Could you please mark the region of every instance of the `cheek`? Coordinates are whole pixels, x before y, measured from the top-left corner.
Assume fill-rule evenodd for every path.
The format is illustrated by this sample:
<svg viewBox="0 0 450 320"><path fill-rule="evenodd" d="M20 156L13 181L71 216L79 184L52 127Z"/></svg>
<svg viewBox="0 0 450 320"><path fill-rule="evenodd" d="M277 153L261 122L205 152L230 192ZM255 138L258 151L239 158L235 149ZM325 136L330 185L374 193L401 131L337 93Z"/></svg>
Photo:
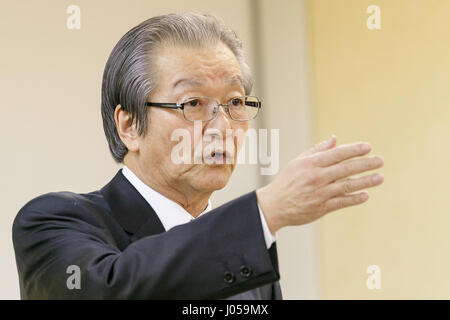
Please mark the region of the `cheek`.
<svg viewBox="0 0 450 320"><path fill-rule="evenodd" d="M244 123L239 123L233 126L233 131L235 134L234 143L236 147L236 148L238 151L241 147L243 142L244 142L248 128L248 122L242 122Z"/></svg>
<svg viewBox="0 0 450 320"><path fill-rule="evenodd" d="M185 128L186 124L186 121L175 114L171 114L162 110L153 111L150 115L147 134L144 140L144 147L146 150L147 157L150 157L153 161L159 158L159 162L164 161L165 165L170 165L172 163L170 160L173 148L182 141L180 132L189 132L189 130Z"/></svg>

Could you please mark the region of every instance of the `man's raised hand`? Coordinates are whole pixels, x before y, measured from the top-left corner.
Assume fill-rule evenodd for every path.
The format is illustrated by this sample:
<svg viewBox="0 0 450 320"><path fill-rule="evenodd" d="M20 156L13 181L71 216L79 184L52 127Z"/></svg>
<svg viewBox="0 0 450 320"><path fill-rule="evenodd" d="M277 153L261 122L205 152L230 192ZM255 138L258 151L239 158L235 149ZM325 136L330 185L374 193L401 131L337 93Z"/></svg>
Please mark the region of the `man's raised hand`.
<svg viewBox="0 0 450 320"><path fill-rule="evenodd" d="M350 178L352 176L383 167L383 158L376 156L366 156L371 150L369 143L361 142L336 146L336 139L334 135L327 140L320 143L291 161L272 182L256 191L257 198L271 232L274 233L282 227L305 224L313 221L332 211L363 203L368 200L368 194L360 190L380 185L383 181L383 177L380 173L376 173L356 178Z"/></svg>

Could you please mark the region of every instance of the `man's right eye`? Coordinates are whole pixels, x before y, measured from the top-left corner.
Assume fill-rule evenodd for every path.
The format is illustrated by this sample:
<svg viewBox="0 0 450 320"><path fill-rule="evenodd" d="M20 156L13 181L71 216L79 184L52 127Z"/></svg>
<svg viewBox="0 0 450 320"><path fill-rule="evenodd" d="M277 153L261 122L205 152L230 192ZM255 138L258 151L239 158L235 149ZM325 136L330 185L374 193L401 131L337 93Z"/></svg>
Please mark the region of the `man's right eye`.
<svg viewBox="0 0 450 320"><path fill-rule="evenodd" d="M195 107L199 105L200 104L198 99L193 99L191 100L190 100L187 102L188 106L193 107Z"/></svg>

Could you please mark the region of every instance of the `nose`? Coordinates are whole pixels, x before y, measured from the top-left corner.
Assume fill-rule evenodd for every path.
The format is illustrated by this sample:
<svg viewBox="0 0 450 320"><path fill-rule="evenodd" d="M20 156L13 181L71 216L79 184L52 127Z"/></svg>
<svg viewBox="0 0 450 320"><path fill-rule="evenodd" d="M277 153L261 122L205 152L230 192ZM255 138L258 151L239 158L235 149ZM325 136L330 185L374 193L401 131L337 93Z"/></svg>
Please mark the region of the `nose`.
<svg viewBox="0 0 450 320"><path fill-rule="evenodd" d="M226 106L219 104L216 108L216 113L213 119L205 123L204 129L204 134L207 136L216 135L215 139L220 138L225 142L227 135L227 130L232 130L231 118L230 118L228 113L224 109Z"/></svg>
<svg viewBox="0 0 450 320"><path fill-rule="evenodd" d="M208 122L212 125L212 127L216 128L220 130L220 127L231 128L231 122L232 120L229 114L228 110L228 106L224 104L218 104L215 110L214 118Z"/></svg>

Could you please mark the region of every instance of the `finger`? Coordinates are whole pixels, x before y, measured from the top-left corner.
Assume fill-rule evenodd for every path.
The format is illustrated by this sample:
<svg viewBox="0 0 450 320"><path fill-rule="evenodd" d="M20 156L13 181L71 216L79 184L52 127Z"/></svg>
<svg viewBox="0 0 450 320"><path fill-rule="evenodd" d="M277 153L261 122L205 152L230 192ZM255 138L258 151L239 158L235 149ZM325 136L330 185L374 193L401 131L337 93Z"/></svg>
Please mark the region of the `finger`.
<svg viewBox="0 0 450 320"><path fill-rule="evenodd" d="M361 204L367 201L369 197L368 193L366 192L362 192L360 193L336 197L328 200L325 205L325 209L326 213L340 209L356 205Z"/></svg>
<svg viewBox="0 0 450 320"><path fill-rule="evenodd" d="M307 151L301 154L302 157L309 156L315 153L328 150L328 149L333 148L336 144L336 136L333 134L330 138L321 142L317 144L313 147Z"/></svg>
<svg viewBox="0 0 450 320"><path fill-rule="evenodd" d="M332 183L326 186L323 191L326 198L332 198L355 192L364 189L374 187L381 184L384 180L383 174L378 173L373 174L365 176L360 178L352 179L348 179Z"/></svg>
<svg viewBox="0 0 450 320"><path fill-rule="evenodd" d="M382 167L384 163L383 159L379 156L374 156L348 161L343 163L339 163L329 167L323 169L324 171L323 176L325 181L334 181L349 177L353 175L362 173L366 171L377 169Z"/></svg>
<svg viewBox="0 0 450 320"><path fill-rule="evenodd" d="M314 164L321 167L327 167L332 165L354 157L363 156L369 153L371 149L370 143L362 142L357 143L349 144L342 145L330 150L325 151L320 153L316 153L313 157Z"/></svg>

